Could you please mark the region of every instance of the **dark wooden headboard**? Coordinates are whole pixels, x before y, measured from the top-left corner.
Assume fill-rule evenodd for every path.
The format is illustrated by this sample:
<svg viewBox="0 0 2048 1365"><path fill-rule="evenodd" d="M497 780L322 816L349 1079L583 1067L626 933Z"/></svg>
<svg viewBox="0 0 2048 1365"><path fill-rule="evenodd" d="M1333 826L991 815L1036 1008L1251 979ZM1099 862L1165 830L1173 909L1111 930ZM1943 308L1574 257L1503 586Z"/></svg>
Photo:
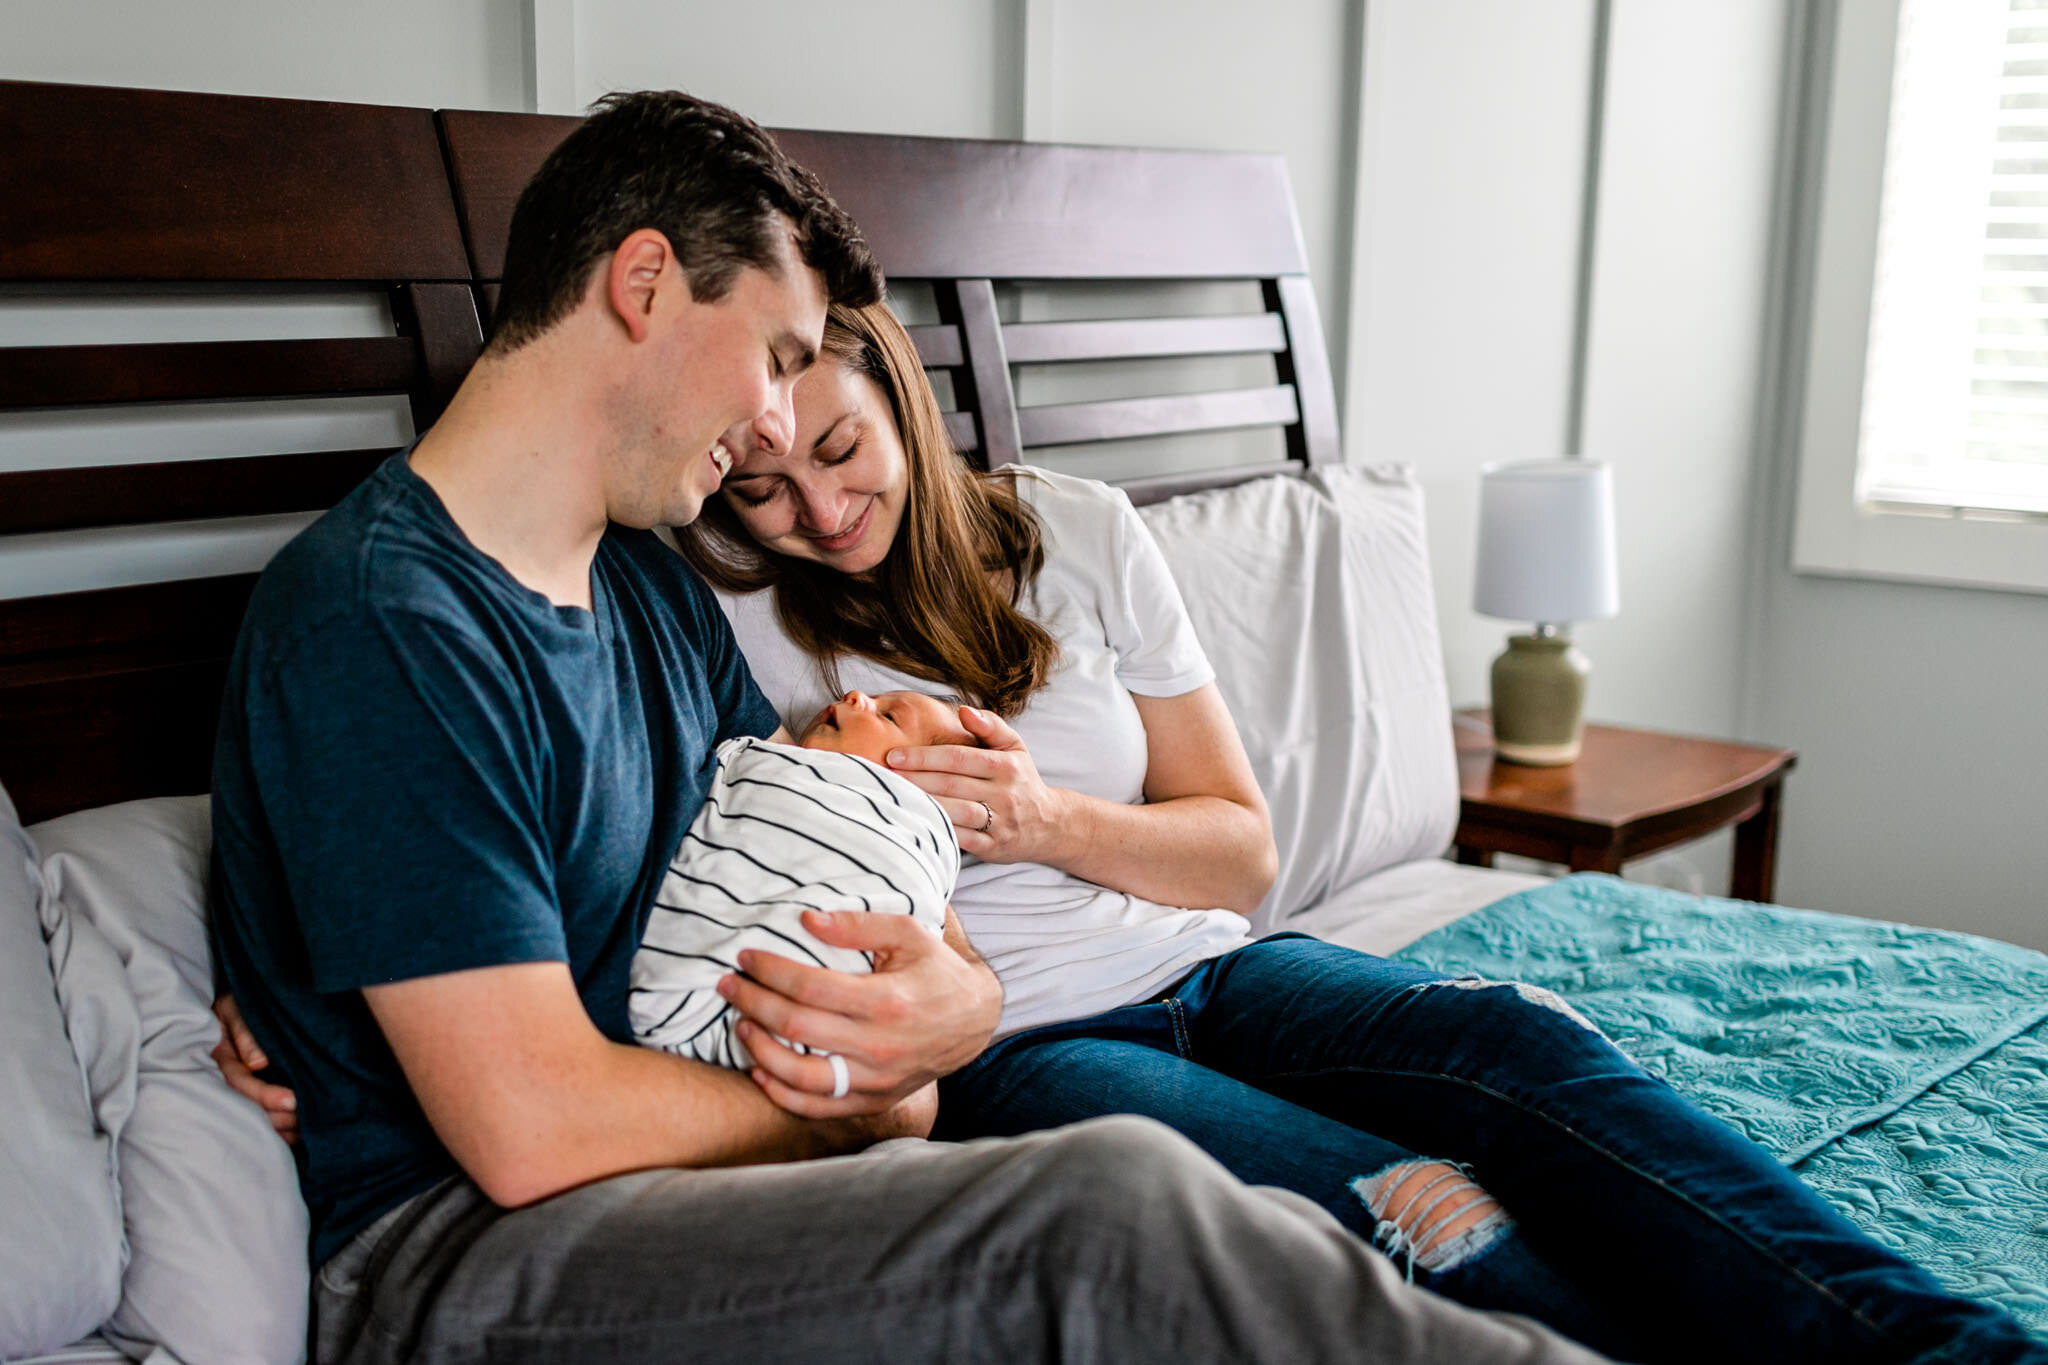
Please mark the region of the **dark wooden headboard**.
<svg viewBox="0 0 2048 1365"><path fill-rule="evenodd" d="M0 412L345 395L401 394L416 430L430 425L481 349L518 188L576 119L0 81L0 288L347 285L380 291L389 301L393 336L0 347ZM891 279L928 285L937 315L911 330L928 368L950 379L949 427L960 450L983 467L1023 460L1036 448L1264 426L1285 431L1285 459L1213 471L1177 469L1170 455L1125 485L1139 501L1340 459L1333 385L1284 165L1275 157L793 131L776 134L861 223ZM224 667L254 575L234 574L29 597L0 580L0 778L27 820L139 796L204 790ZM0 470L0 548L13 537L317 510L332 504L390 452L380 449ZM1272 356L1273 383L1214 392L1020 406L1013 365L1244 354ZM1022 322L1001 317L997 288L1024 281L1256 281L1263 308L1234 315Z"/></svg>

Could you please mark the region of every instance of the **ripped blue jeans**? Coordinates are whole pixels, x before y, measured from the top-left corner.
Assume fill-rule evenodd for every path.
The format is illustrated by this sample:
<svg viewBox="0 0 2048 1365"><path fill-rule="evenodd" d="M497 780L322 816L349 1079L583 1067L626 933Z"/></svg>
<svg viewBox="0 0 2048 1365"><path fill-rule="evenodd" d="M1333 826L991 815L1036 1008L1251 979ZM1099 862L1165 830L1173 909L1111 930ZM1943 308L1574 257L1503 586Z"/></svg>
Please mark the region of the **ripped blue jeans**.
<svg viewBox="0 0 2048 1365"><path fill-rule="evenodd" d="M1019 1134L1113 1112L1149 1115L1181 1131L1248 1183L1285 1187L1307 1197L1408 1266L1417 1283L1471 1306L1527 1313L1613 1357L1642 1361L1934 1361L1976 1364L2048 1360L2048 1354L2002 1311L1948 1294L1932 1277L1868 1238L1760 1148L1641 1069L1553 994L1511 984L1451 978L1296 934L1276 935L1200 965L1158 1000L1007 1037L942 1083L937 1138ZM1458 1184L1464 1171L1505 1209L1441 1237L1434 1204ZM1389 1190L1409 1176L1410 1207L1388 1207Z"/></svg>

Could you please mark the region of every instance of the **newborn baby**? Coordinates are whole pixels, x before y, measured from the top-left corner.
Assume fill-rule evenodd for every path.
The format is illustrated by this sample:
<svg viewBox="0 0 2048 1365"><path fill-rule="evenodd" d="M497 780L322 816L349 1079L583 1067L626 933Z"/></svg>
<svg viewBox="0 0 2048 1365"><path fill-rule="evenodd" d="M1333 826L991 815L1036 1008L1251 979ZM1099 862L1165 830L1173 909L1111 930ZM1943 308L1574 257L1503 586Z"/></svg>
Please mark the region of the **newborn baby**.
<svg viewBox="0 0 2048 1365"><path fill-rule="evenodd" d="M719 977L739 970L738 953L751 947L837 970L864 972L873 968L865 953L824 944L801 925L804 909L907 914L937 934L959 869L959 849L951 821L931 796L881 765L886 752L896 747L976 743L947 703L913 691L868 696L855 690L823 710L792 747L746 736L719 745L710 793L669 865L631 968L630 1019L637 1042L684 1056L740 1069L752 1067L752 1057L732 1030L739 1016L714 989Z"/></svg>

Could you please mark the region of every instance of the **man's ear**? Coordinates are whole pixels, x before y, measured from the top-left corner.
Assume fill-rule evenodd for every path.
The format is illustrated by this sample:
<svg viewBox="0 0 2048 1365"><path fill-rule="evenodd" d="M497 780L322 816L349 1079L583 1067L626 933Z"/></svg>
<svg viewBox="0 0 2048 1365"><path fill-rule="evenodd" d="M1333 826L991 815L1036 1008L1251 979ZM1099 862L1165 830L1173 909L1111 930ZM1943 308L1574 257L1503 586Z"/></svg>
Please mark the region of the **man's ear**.
<svg viewBox="0 0 2048 1365"><path fill-rule="evenodd" d="M688 287L680 272L670 273L676 257L666 235L652 228L641 228L628 235L611 254L604 275L605 299L634 342L645 341L657 301L665 292L679 286L687 299Z"/></svg>

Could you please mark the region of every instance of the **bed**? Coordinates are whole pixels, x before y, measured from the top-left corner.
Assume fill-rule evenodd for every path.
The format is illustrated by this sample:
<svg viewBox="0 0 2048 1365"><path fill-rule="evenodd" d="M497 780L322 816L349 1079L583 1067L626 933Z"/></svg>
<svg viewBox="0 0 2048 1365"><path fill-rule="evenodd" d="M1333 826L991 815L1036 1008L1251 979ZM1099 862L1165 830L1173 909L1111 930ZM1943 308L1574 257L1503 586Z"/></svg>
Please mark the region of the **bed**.
<svg viewBox="0 0 2048 1365"><path fill-rule="evenodd" d="M254 575L270 551L436 415L483 345L513 198L573 119L0 82L0 317L46 318L118 297L367 294L385 311L356 334L142 339L0 333L0 780L0 966L5 987L9 1108L53 1096L31 1139L0 1141L0 1181L27 1200L0 1256L0 1356L97 1335L65 1357L290 1358L303 1331L304 1226L287 1159L253 1112L224 1105L210 1066L203 900L208 754L225 661ZM1550 880L1445 861L1458 801L1419 490L1400 467L1344 468L1331 374L1283 163L1269 157L789 131L780 135L866 228L968 459L989 467L1028 459L1114 480L1138 503L1179 578L1274 809L1284 871L1259 920L1458 972L1532 979L1561 991L1629 1051L1771 1148L1856 1219L1964 1292L1998 1300L2048 1339L2048 958L1965 936L1676 895L1598 876ZM354 447L79 455L78 422L133 423L174 406L375 402L402 429ZM1113 392L1107 376L1120 365L1151 392Z"/></svg>

